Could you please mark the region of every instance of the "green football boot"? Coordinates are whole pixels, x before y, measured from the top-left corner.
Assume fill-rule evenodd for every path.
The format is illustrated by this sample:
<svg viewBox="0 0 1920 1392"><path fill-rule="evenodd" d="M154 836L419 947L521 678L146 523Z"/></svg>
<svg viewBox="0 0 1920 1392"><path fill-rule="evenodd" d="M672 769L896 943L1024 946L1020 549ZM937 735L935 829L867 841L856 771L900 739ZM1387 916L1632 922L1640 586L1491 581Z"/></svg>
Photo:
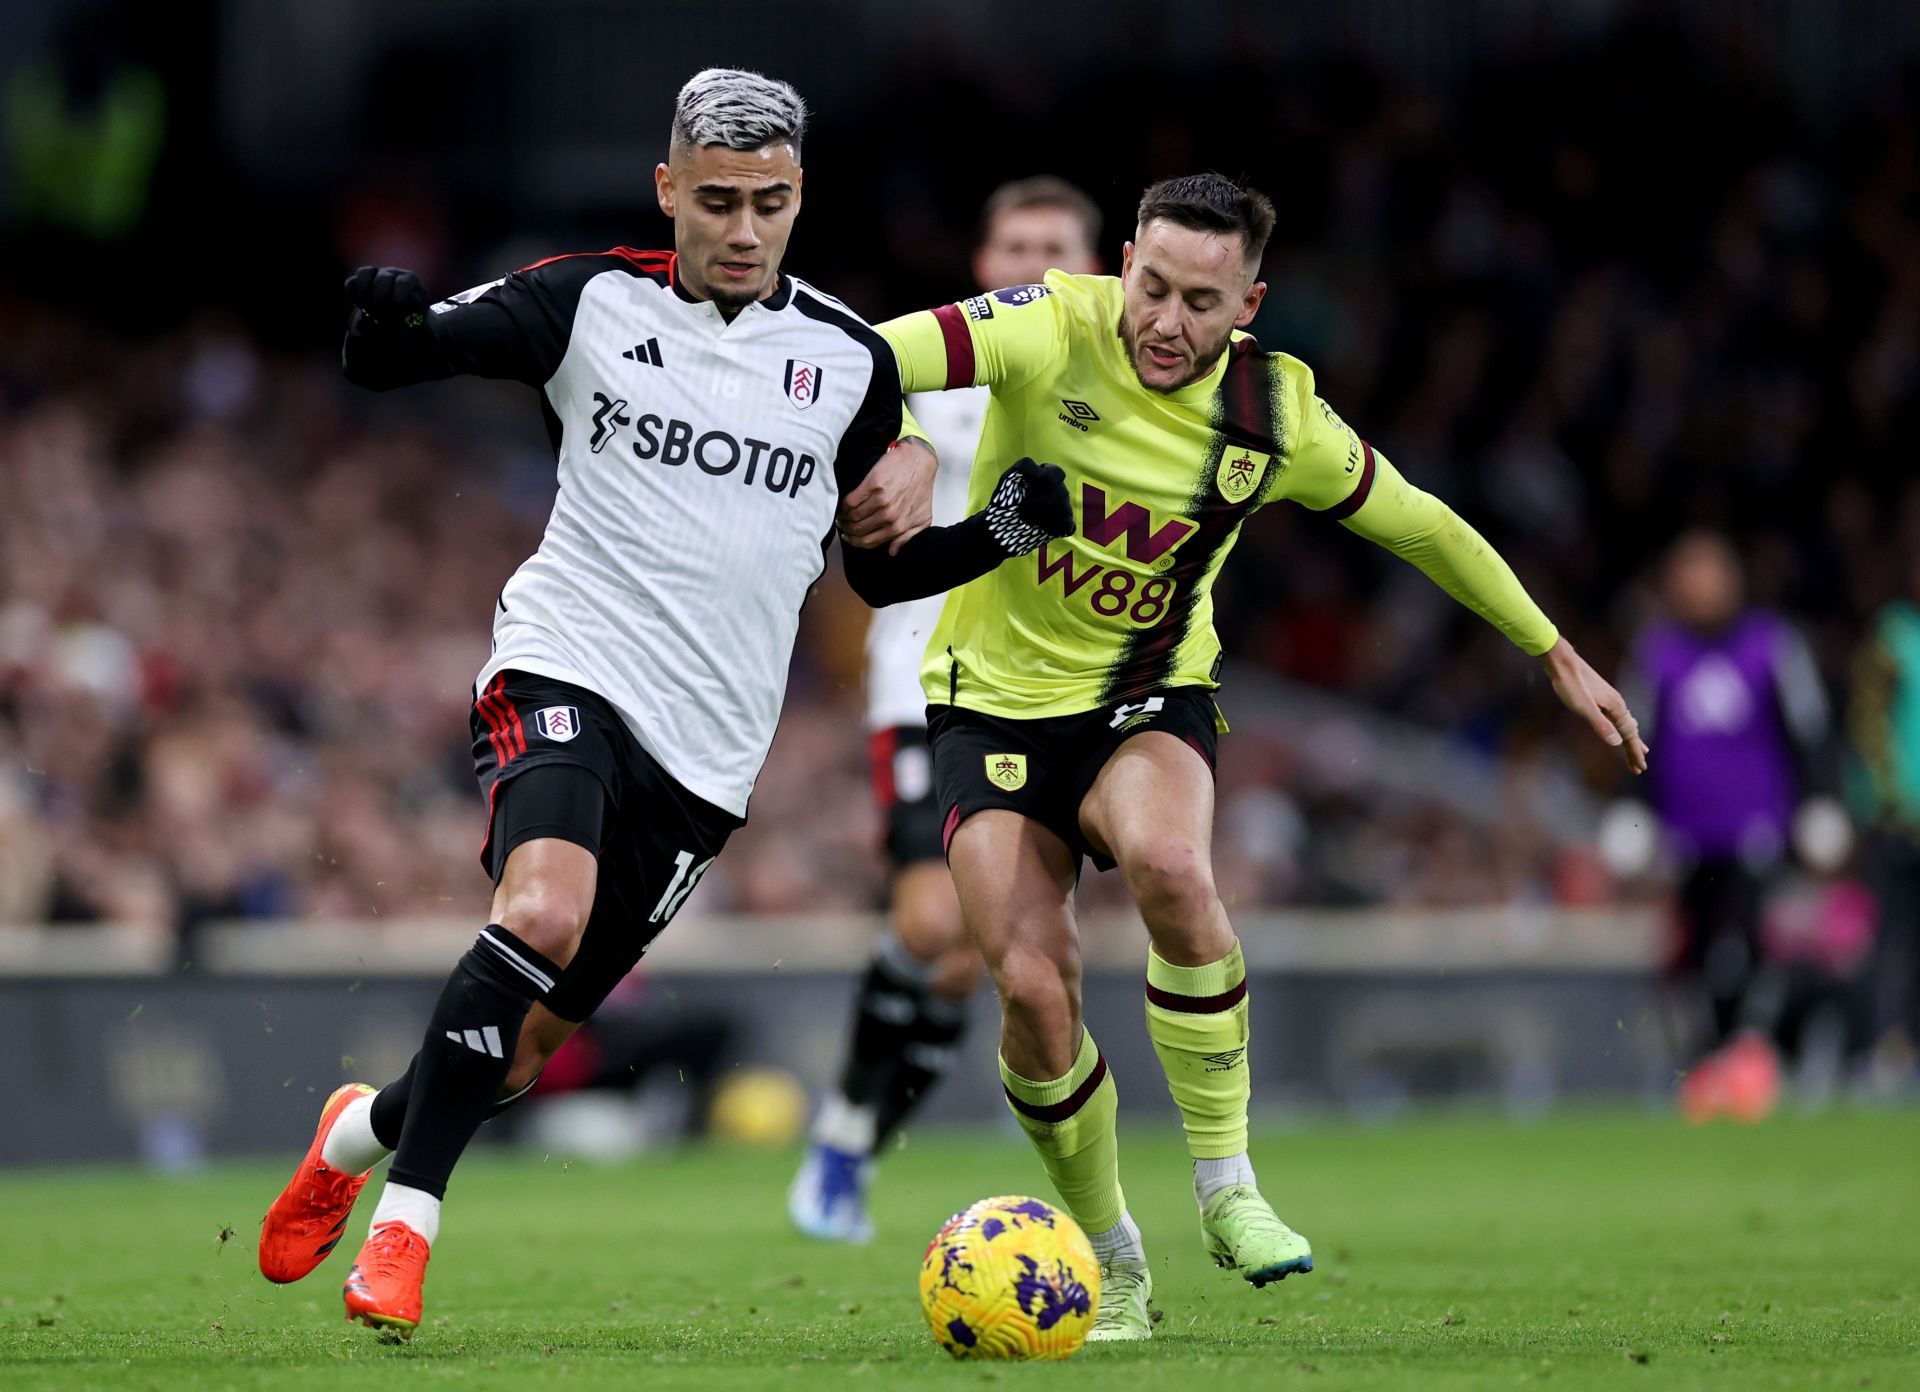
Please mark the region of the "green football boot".
<svg viewBox="0 0 1920 1392"><path fill-rule="evenodd" d="M1100 1264L1100 1299L1094 1324L1087 1336L1088 1342L1148 1340L1152 1334L1152 1321L1147 1307L1152 1291L1151 1273L1147 1263L1117 1260Z"/></svg>
<svg viewBox="0 0 1920 1392"><path fill-rule="evenodd" d="M1303 1236L1291 1230L1251 1184L1233 1184L1215 1194L1202 1211L1201 1224L1205 1246L1218 1267L1234 1269L1257 1288L1294 1273L1311 1271L1313 1266L1310 1244Z"/></svg>

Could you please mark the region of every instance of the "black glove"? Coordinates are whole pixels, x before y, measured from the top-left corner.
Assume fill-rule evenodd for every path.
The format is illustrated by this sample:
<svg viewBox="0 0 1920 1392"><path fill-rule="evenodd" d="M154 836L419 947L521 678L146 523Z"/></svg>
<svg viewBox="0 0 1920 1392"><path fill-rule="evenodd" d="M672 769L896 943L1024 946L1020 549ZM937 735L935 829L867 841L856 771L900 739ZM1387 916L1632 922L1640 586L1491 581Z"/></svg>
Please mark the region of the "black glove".
<svg viewBox="0 0 1920 1392"><path fill-rule="evenodd" d="M416 273L402 268L361 266L347 279L344 287L347 300L376 323L417 328L425 322L425 314L432 300Z"/></svg>
<svg viewBox="0 0 1920 1392"><path fill-rule="evenodd" d="M984 512L992 538L1010 556L1026 555L1047 540L1067 536L1074 531L1073 513L1063 471L1055 465L1038 465L1030 458L1021 458L1003 473Z"/></svg>

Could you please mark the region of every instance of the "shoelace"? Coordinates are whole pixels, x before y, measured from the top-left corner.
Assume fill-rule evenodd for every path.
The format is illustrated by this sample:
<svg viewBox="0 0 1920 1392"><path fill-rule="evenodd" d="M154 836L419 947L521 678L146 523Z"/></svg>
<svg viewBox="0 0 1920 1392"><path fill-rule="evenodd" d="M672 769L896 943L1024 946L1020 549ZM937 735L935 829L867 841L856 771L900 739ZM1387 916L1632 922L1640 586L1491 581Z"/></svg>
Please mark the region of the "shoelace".
<svg viewBox="0 0 1920 1392"><path fill-rule="evenodd" d="M1113 1269L1103 1264L1101 1268L1101 1297L1094 1324L1094 1329L1110 1329L1127 1323L1124 1314L1130 1301L1121 1294L1123 1286L1130 1292L1144 1285L1148 1275L1143 1271Z"/></svg>
<svg viewBox="0 0 1920 1392"><path fill-rule="evenodd" d="M413 1230L400 1223L389 1223L376 1231L356 1267L367 1278L392 1277L402 1275L411 1262L416 1246L424 1253L425 1243Z"/></svg>
<svg viewBox="0 0 1920 1392"><path fill-rule="evenodd" d="M307 1197L309 1205L325 1210L336 1208L346 1199L345 1191L361 1177L328 1168L318 1171L308 1190ZM294 1230L302 1236L330 1230L338 1220L330 1221L325 1211L301 1219Z"/></svg>
<svg viewBox="0 0 1920 1392"><path fill-rule="evenodd" d="M1256 1192L1243 1186L1236 1186L1221 1209L1222 1220L1235 1208L1246 1210L1245 1216L1240 1220L1251 1236L1280 1238L1294 1235L1292 1230L1284 1224Z"/></svg>

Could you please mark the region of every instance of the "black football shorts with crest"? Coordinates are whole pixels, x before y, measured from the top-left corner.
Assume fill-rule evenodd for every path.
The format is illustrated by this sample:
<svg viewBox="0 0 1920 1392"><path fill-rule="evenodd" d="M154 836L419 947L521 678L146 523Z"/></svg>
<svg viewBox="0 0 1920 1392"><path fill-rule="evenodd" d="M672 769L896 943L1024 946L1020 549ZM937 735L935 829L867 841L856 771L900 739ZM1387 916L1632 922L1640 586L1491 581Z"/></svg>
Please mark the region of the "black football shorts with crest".
<svg viewBox="0 0 1920 1392"><path fill-rule="evenodd" d="M488 806L481 862L497 884L514 849L536 838L557 838L582 846L596 856L599 868L594 902L580 947L543 1002L556 1016L576 1022L588 1018L667 925L742 819L688 792L642 747L614 708L596 693L564 681L509 669L489 680L474 706L471 719L475 771Z"/></svg>
<svg viewBox="0 0 1920 1392"><path fill-rule="evenodd" d="M1198 686L1174 687L1077 714L1026 719L1000 717L953 705L936 705L929 708L929 737L933 752L935 786L943 812L942 841L948 848L960 823L976 812L993 808L1009 810L1031 818L1059 836L1076 855L1089 857L1104 872L1115 863L1090 847L1079 821L1079 808L1109 759L1128 738L1149 731L1167 732L1192 746L1211 770L1215 769L1218 735L1223 726L1212 691Z"/></svg>

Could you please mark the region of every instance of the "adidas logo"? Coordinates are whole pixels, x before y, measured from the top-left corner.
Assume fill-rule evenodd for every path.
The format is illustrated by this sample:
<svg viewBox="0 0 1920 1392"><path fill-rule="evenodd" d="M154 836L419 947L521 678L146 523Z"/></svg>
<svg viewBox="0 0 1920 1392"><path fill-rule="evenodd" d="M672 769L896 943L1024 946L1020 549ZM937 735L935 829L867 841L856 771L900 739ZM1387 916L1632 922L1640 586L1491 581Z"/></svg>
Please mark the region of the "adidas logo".
<svg viewBox="0 0 1920 1392"><path fill-rule="evenodd" d="M463 1031L447 1030L444 1036L457 1043L462 1043L476 1052L498 1058L504 1057L500 1035L496 1026L488 1025L479 1031L468 1029Z"/></svg>
<svg viewBox="0 0 1920 1392"><path fill-rule="evenodd" d="M623 352L621 356L626 359L659 367L664 366L657 338L650 338L643 344L639 344Z"/></svg>

